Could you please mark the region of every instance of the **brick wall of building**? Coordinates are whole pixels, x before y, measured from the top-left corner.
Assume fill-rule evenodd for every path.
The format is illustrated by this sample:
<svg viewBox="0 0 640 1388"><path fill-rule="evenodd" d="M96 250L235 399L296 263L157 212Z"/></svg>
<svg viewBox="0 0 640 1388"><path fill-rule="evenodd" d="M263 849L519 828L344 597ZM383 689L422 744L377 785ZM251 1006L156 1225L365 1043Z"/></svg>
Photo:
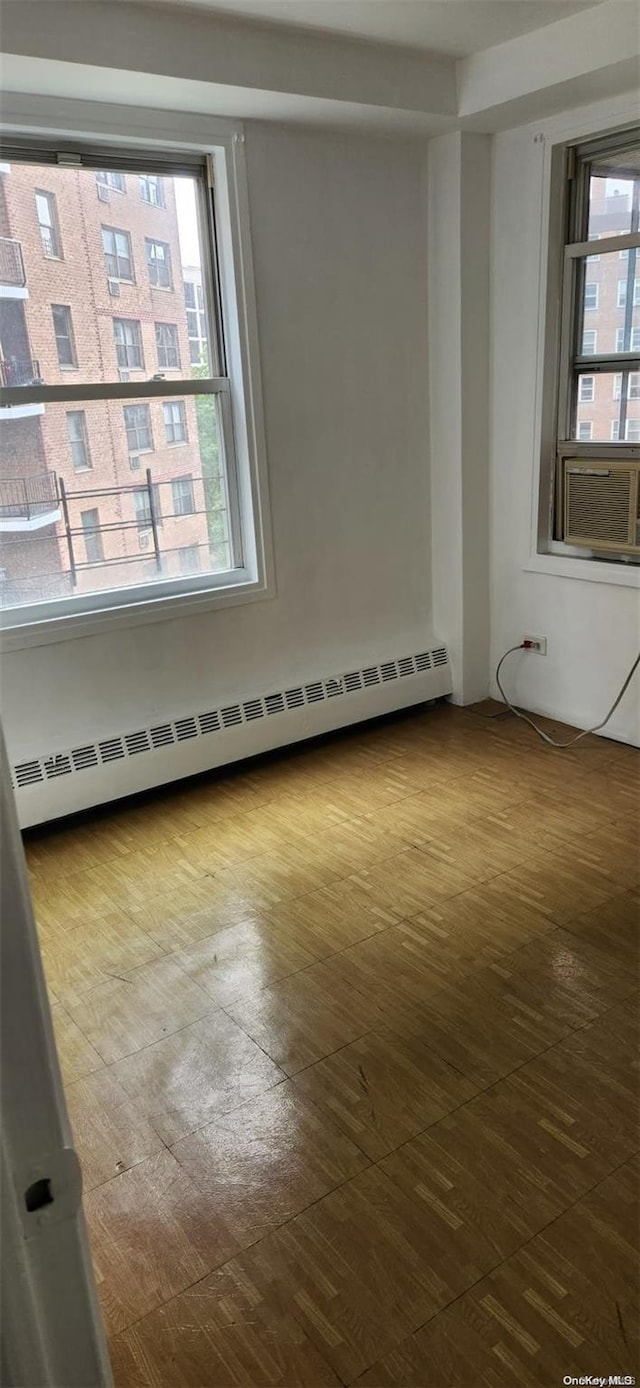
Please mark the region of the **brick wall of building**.
<svg viewBox="0 0 640 1388"><path fill-rule="evenodd" d="M97 176L90 170L15 164L0 180L7 231L21 243L29 297L21 305L32 359L37 360L40 378L50 385L122 380L114 333L114 318L138 324L143 362L128 368L131 383L160 376L169 381L191 376L179 233L173 179L162 179L162 206L144 201L137 174L123 174L124 192L111 187L101 193ZM151 533L137 526L134 490L145 487L145 468L150 467L162 518L158 531L164 576L210 566L208 523L204 514L174 516L173 480L192 477L195 510L203 513L205 504L195 399L186 395L182 402L186 441L169 441L161 399L148 401L153 449L130 454L122 400L48 405L40 421L42 447L32 448L30 435L23 431L22 476L42 465L54 471L67 491L71 531L82 531L82 512L98 508L103 562L86 567L88 555L83 533L72 536L79 592L143 581L157 572ZM110 285L103 243L103 228L127 234L131 267L121 264L118 282ZM69 310L73 339L73 364L60 364L51 305L59 305ZM170 258L170 286L161 288L151 284L146 241L163 243ZM68 415L83 410L89 470L77 470L70 445ZM37 191L47 194L53 209L55 257L45 253L36 208ZM159 359L155 325L171 324L178 345L178 363L167 365ZM58 585L58 570L68 568L68 541L62 521L57 525L58 555L55 563L49 546L51 583ZM3 453L2 474L7 477L8 457ZM11 562L17 561L17 546L11 545ZM23 544L34 552L32 535ZM27 421L14 420L18 432Z"/></svg>

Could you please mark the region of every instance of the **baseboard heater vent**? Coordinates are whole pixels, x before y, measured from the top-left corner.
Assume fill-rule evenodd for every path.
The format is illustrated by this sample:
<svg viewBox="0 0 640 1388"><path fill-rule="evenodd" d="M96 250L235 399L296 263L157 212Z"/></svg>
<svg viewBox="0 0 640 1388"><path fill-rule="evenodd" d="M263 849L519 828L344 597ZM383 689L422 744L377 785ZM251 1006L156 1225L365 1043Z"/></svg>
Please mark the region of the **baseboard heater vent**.
<svg viewBox="0 0 640 1388"><path fill-rule="evenodd" d="M449 693L451 688L447 649L443 645L429 650L251 698L54 753L13 764L12 775L22 827L126 795L340 727Z"/></svg>

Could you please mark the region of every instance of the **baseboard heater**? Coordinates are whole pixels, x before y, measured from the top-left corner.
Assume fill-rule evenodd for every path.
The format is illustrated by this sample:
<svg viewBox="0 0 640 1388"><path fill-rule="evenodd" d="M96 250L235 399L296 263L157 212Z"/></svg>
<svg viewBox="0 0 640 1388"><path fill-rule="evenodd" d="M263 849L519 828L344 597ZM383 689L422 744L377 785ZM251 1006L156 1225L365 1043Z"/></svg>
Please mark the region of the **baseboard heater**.
<svg viewBox="0 0 640 1388"><path fill-rule="evenodd" d="M267 693L256 693L244 700L129 731L114 731L110 737L15 763L11 769L21 828L29 827L343 727L451 693L451 672L446 647L437 645L431 649L386 660L374 665Z"/></svg>

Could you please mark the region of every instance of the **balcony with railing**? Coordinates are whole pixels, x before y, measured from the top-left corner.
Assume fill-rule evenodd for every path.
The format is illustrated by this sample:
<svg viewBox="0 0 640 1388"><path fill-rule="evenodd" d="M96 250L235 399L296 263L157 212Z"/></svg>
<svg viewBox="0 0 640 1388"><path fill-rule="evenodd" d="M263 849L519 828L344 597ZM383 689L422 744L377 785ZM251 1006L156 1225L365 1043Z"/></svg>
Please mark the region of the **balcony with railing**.
<svg viewBox="0 0 640 1388"><path fill-rule="evenodd" d="M28 357L9 357L0 361L0 384L4 387L28 386L38 384L41 380L39 364L38 360Z"/></svg>
<svg viewBox="0 0 640 1388"><path fill-rule="evenodd" d="M21 243L14 238L0 237L0 287L5 297L26 297L26 275Z"/></svg>
<svg viewBox="0 0 640 1388"><path fill-rule="evenodd" d="M50 470L43 473L21 478L0 478L0 532L33 531L48 525L55 524L61 518L61 511L56 474Z"/></svg>

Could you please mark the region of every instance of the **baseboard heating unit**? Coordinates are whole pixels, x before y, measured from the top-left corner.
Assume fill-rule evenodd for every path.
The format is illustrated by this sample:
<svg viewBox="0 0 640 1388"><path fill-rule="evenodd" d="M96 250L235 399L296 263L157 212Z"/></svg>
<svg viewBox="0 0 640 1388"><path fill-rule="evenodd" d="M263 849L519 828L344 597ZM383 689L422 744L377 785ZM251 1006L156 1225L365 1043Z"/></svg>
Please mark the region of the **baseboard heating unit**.
<svg viewBox="0 0 640 1388"><path fill-rule="evenodd" d="M436 646L418 653L392 658L371 666L264 693L255 692L241 700L201 711L184 712L173 720L126 731L116 729L106 738L65 749L47 749L39 756L13 763L11 770L21 826L25 828L325 733L451 693L451 673L446 647Z"/></svg>

